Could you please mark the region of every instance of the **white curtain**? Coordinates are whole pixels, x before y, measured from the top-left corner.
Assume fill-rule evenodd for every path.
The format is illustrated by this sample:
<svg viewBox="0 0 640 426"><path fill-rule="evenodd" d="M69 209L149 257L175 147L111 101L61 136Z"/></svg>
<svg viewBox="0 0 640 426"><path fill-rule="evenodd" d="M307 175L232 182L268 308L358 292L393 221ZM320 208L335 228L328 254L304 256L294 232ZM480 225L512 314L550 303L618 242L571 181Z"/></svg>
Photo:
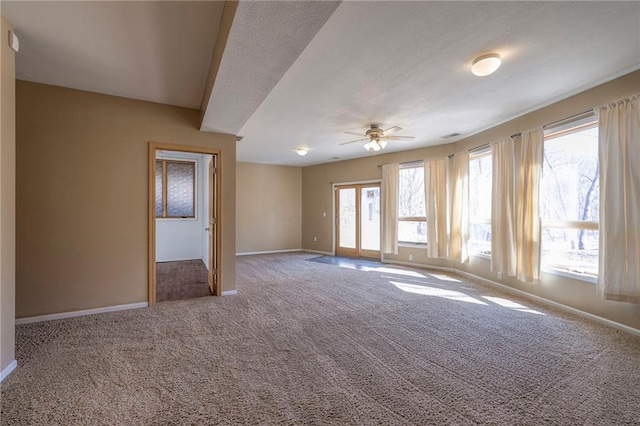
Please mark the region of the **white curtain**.
<svg viewBox="0 0 640 426"><path fill-rule="evenodd" d="M468 225L468 205L469 195L468 188L469 156L468 152L462 152L454 155L450 160L450 175L449 179L450 189L450 204L449 259L465 263L469 260L468 253L467 244L469 236Z"/></svg>
<svg viewBox="0 0 640 426"><path fill-rule="evenodd" d="M516 230L517 252L517 278L521 281L528 282L540 280L540 244L541 234L539 210L539 196L544 140L544 132L542 128L522 132L520 144L520 168L517 197L517 223Z"/></svg>
<svg viewBox="0 0 640 426"><path fill-rule="evenodd" d="M427 219L427 256L431 258L446 257L448 244L447 225L447 158L433 160L425 160L424 165L425 193L425 199Z"/></svg>
<svg viewBox="0 0 640 426"><path fill-rule="evenodd" d="M399 164L387 164L382 166L382 192L381 196L382 200L382 249L383 253L392 254L398 254L398 203L399 181Z"/></svg>
<svg viewBox="0 0 640 426"><path fill-rule="evenodd" d="M491 212L492 216L491 227L491 271L511 276L516 276L516 233L515 226L516 222L515 199L515 181L514 144L512 138L506 138L491 143L492 159L492 207Z"/></svg>
<svg viewBox="0 0 640 426"><path fill-rule="evenodd" d="M599 294L606 299L636 303L640 303L640 117L639 94L598 108L595 111L599 119L599 157L600 179L599 230L599 269L597 289Z"/></svg>

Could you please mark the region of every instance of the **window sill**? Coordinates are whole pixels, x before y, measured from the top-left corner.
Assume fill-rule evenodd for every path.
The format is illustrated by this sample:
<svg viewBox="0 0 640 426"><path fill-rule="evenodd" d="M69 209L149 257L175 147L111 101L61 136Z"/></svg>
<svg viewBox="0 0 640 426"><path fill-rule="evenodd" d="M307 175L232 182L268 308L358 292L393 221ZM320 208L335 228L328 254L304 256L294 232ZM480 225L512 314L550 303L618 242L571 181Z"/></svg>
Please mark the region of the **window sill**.
<svg viewBox="0 0 640 426"><path fill-rule="evenodd" d="M420 243L402 242L398 242L398 247L413 248L422 249L426 250L427 248L427 244L425 243Z"/></svg>
<svg viewBox="0 0 640 426"><path fill-rule="evenodd" d="M591 283L592 284L597 284L597 276L575 272L570 271L566 269L548 266L541 266L541 272L561 276L572 279ZM491 256L487 254L481 253L471 253L470 256L485 259L491 261Z"/></svg>
<svg viewBox="0 0 640 426"><path fill-rule="evenodd" d="M577 280L588 282L592 284L597 284L597 276L575 272L564 269L548 266L541 266L541 272L542 272L565 277Z"/></svg>

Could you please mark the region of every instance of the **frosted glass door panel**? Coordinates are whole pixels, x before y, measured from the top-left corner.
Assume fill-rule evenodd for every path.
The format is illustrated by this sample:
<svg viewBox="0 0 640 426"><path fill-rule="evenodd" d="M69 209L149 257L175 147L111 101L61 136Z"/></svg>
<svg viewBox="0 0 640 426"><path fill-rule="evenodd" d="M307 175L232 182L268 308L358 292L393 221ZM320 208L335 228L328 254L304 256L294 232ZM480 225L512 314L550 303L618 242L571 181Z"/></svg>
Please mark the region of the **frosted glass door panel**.
<svg viewBox="0 0 640 426"><path fill-rule="evenodd" d="M361 189L360 229L361 233L361 250L380 251L380 187L366 187Z"/></svg>
<svg viewBox="0 0 640 426"><path fill-rule="evenodd" d="M167 174L167 215L170 217L195 217L195 190L194 186L195 178L195 163L190 163L166 162Z"/></svg>
<svg viewBox="0 0 640 426"><path fill-rule="evenodd" d="M339 247L356 249L356 189L354 188L339 189Z"/></svg>
<svg viewBox="0 0 640 426"><path fill-rule="evenodd" d="M163 162L156 160L155 179L155 207L156 217L163 217Z"/></svg>

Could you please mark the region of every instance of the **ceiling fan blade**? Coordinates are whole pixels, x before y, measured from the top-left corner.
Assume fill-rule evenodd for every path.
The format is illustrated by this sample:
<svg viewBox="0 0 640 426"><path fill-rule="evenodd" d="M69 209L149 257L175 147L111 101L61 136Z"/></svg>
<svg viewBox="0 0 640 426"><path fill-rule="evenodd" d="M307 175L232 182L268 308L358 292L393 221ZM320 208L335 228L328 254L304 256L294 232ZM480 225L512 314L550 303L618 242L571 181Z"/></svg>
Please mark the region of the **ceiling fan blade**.
<svg viewBox="0 0 640 426"><path fill-rule="evenodd" d="M403 136L397 135L399 136L386 136L382 137L383 139L394 140L403 140L410 141L415 139L415 137L411 136Z"/></svg>
<svg viewBox="0 0 640 426"><path fill-rule="evenodd" d="M389 128L385 130L384 129L384 134L387 135L393 133L397 131L402 130L402 128L397 126L393 126Z"/></svg>
<svg viewBox="0 0 640 426"><path fill-rule="evenodd" d="M348 132L344 132L344 134L354 135L359 136L363 136L363 133Z"/></svg>
<svg viewBox="0 0 640 426"><path fill-rule="evenodd" d="M359 142L368 141L371 139L367 137L368 138L364 138L347 142L341 143L338 145L344 145Z"/></svg>

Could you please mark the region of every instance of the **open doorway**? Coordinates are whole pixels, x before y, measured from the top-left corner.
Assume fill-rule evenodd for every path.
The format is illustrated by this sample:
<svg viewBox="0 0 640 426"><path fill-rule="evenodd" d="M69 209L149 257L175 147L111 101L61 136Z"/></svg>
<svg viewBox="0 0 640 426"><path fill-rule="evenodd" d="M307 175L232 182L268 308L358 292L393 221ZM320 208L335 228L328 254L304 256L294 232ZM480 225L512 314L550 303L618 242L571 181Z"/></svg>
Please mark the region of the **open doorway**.
<svg viewBox="0 0 640 426"><path fill-rule="evenodd" d="M220 225L219 176L220 153L216 150L175 145L150 143L149 160L149 305L163 301L179 300L221 294L219 266L220 257L218 229Z"/></svg>

